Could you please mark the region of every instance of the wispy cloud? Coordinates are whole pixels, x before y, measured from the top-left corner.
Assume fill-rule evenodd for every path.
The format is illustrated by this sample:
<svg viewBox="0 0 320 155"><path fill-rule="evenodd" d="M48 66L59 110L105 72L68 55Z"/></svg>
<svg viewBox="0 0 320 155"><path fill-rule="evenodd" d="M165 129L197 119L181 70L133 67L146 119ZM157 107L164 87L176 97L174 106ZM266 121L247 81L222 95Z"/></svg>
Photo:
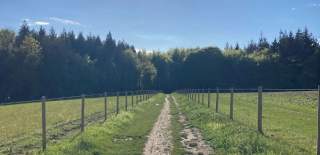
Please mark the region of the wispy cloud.
<svg viewBox="0 0 320 155"><path fill-rule="evenodd" d="M55 17L50 17L49 19L53 21L63 23L61 24L72 25L76 25L81 26L82 24L80 22L73 20L61 18Z"/></svg>
<svg viewBox="0 0 320 155"><path fill-rule="evenodd" d="M295 11L297 9L293 7L292 6L291 11Z"/></svg>
<svg viewBox="0 0 320 155"><path fill-rule="evenodd" d="M51 23L44 21L35 21L34 24L37 25L49 25Z"/></svg>
<svg viewBox="0 0 320 155"><path fill-rule="evenodd" d="M320 3L309 3L308 5L309 7L320 8Z"/></svg>
<svg viewBox="0 0 320 155"><path fill-rule="evenodd" d="M27 18L25 19L21 20L25 22L30 26L38 25L42 26L45 26L51 24L49 22L42 20L34 20Z"/></svg>

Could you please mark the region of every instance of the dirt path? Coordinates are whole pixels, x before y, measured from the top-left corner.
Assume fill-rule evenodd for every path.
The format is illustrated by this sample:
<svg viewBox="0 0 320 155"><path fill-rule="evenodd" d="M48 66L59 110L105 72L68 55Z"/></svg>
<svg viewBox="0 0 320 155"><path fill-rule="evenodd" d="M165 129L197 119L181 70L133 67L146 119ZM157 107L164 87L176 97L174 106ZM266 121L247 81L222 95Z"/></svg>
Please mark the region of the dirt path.
<svg viewBox="0 0 320 155"><path fill-rule="evenodd" d="M144 149L144 155L169 155L171 151L172 145L171 141L172 139L170 128L171 121L170 108L170 103L168 99L168 96L166 96L164 105L158 118L155 124L154 125Z"/></svg>
<svg viewBox="0 0 320 155"><path fill-rule="evenodd" d="M179 111L179 122L183 125L183 129L181 132L182 140L182 144L187 153L187 154L194 155L209 155L214 154L214 152L212 148L208 145L207 145L203 139L199 130L198 128L192 127L191 126L188 122L186 117L182 114L179 108L179 106L174 97L172 96L174 104L175 104Z"/></svg>

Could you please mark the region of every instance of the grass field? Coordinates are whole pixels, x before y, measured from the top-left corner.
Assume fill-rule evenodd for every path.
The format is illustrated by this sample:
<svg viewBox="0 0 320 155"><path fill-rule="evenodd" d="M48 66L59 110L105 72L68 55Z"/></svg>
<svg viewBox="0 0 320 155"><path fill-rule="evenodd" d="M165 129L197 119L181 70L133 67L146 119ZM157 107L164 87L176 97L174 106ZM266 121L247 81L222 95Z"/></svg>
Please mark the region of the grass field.
<svg viewBox="0 0 320 155"><path fill-rule="evenodd" d="M38 101L34 103L30 103L10 105L4 105L0 106L0 154L3 153L7 154L10 153L25 153L34 150L39 150L41 145L41 105ZM74 136L79 133L81 99L72 99L70 100L48 101L46 105L47 113L47 124L49 144L55 143L61 139ZM98 98L87 98L85 101L85 120L86 124L103 122L104 118L104 97ZM116 97L108 97L108 114L111 116L115 111ZM120 96L120 109L124 110L125 96ZM131 109L132 98L128 95L128 109ZM134 97L134 104L136 104L136 97Z"/></svg>
<svg viewBox="0 0 320 155"><path fill-rule="evenodd" d="M279 143L284 154L289 152L292 154L315 154L316 150L317 120L316 106L317 98L317 92L270 92L268 93L263 93L263 127L264 135L262 139L270 143ZM240 126L255 130L257 125L257 93L234 93L234 117L235 121L232 123L227 125L221 121L217 121L218 123L214 125L219 127L223 126L230 126L230 131L232 125L236 130ZM208 98L207 94L204 94L204 104L198 104L194 101L192 101L192 106L200 106L200 112L207 113L206 115L215 122L212 117L216 115L221 115L228 119L229 112L230 94L228 93L220 93L220 110L219 108L220 114L214 114L215 108L216 94L210 94L211 107L207 109L207 104ZM214 140L211 144L215 147L222 147L222 150L230 153L234 149L240 152L246 149L239 146L224 146L227 145L233 145L227 143L220 146L216 144L220 143ZM186 98L178 95L180 102L188 102ZM272 151L268 153L276 152L278 153L282 150L267 148ZM202 101L202 94L200 94L200 101ZM238 138L233 137L235 141ZM242 144L246 141L244 138ZM243 146L249 147L249 144ZM206 120L201 120L201 117L198 118L202 121ZM214 132L215 130L210 131Z"/></svg>
<svg viewBox="0 0 320 155"><path fill-rule="evenodd" d="M113 117L103 124L95 125L88 127L86 131L81 135L72 140L66 140L56 145L50 146L45 154L49 155L53 154L66 155L75 154L92 155L111 154L109 155L118 154L126 154L135 155L142 154L145 143L147 139L147 136L151 130L162 108L164 101L164 94L158 94L146 102L142 102L142 104L140 104L132 111L120 113L117 117Z"/></svg>
<svg viewBox="0 0 320 155"><path fill-rule="evenodd" d="M257 93L234 93L234 121L229 120L230 93L220 93L219 104L219 113L215 113L216 93L210 93L210 108L208 108L208 93L200 94L200 101L204 103L198 103L194 101L188 101L187 97L181 94L174 94L180 105L180 109L189 119L191 123L202 131L203 136L214 149L216 154L316 154L317 118L317 92L263 92L263 134L257 133ZM129 112L123 112L125 108L125 96L120 96L120 114L114 118L116 97L108 97L108 120L104 124L104 98L87 98L85 102L86 130L84 134L77 136L80 132L80 99L73 99L47 102L47 109L48 149L47 154L108 154L141 154L145 142L154 122L158 115L164 101L164 94L159 94L143 104L136 106L136 97L133 98L136 108L131 108L132 98L128 97ZM31 103L0 106L0 154L24 154L29 152L40 153L41 141L41 103ZM178 121L178 111L175 105L171 104L173 148L172 154L183 154L180 132L182 128Z"/></svg>

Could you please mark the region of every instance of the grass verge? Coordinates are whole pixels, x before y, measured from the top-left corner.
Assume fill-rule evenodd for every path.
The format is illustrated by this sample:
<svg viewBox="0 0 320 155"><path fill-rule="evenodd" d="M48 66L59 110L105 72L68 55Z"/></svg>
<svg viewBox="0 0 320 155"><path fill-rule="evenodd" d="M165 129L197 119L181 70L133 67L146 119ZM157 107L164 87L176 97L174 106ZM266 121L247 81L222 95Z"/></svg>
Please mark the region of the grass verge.
<svg viewBox="0 0 320 155"><path fill-rule="evenodd" d="M149 133L161 110L164 100L164 94L159 94L147 101L148 102L143 102L131 111L127 112L122 112L117 116L112 117L105 123L98 125L94 125L87 128L85 132L81 135L72 140L66 140L58 144L49 147L45 154L50 155L56 155L54 154L65 155L74 154L87 155L120 154L128 154L133 155L138 154L142 154L145 142Z"/></svg>
<svg viewBox="0 0 320 155"><path fill-rule="evenodd" d="M181 132L183 128L183 125L178 121L179 119L179 112L178 108L174 103L171 97L169 98L170 104L170 109L172 117L171 118L171 128L173 140L172 145L173 143L173 148L171 154L176 155L181 155L186 154L186 152L183 147L181 142L182 140L180 131Z"/></svg>
<svg viewBox="0 0 320 155"><path fill-rule="evenodd" d="M186 97L178 94L174 94L177 100L180 104L180 108L183 113L187 116L192 125L200 129L203 136L210 146L214 148L216 154L282 154L300 154L312 154L310 151L300 148L294 145L291 145L284 141L280 141L264 135L257 133L256 129L250 127L238 121L230 121L226 115L219 113L214 113L214 110L210 109L205 105L197 104L188 101Z"/></svg>

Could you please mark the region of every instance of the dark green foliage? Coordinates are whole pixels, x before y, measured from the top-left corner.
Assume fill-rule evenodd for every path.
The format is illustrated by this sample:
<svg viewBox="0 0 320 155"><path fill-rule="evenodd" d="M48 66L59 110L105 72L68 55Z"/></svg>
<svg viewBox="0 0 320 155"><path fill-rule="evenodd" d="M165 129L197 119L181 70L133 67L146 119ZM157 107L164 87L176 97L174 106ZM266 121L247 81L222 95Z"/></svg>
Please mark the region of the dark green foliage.
<svg viewBox="0 0 320 155"><path fill-rule="evenodd" d="M39 31L31 30L25 22L17 35L9 30L0 30L0 101L38 99L42 94L51 97L78 95L85 93L100 93L104 91L114 91L140 89L156 89L168 92L178 89L186 88L231 87L251 88L260 85L270 88L313 88L319 83L320 75L320 47L318 42L307 29L299 30L295 33L280 32L279 38L270 43L262 35L256 44L253 40L242 50L238 43L234 47L228 43L223 51L215 47L186 49L182 48L171 49L167 52L162 53L158 52L149 53L136 51L134 47L123 41L116 41L109 32L106 39L101 40L99 36L78 34L64 31L59 35L52 29L48 32L41 27Z"/></svg>
<svg viewBox="0 0 320 155"><path fill-rule="evenodd" d="M110 32L105 40L101 40L100 37L91 35L84 37L81 33L77 35L72 32L64 31L58 36L52 28L48 34L42 27L38 31L30 30L27 24L23 24L20 29L17 37L15 33L8 30L0 30L0 102L4 101L23 100L37 99L44 94L50 98L53 97L77 95L84 93L100 93L106 91L117 91L139 89L139 81L145 82L143 88L147 89L151 87L156 74L156 69L149 66L153 65L144 53L143 62L136 52L133 47L122 41L117 43L112 37Z"/></svg>

